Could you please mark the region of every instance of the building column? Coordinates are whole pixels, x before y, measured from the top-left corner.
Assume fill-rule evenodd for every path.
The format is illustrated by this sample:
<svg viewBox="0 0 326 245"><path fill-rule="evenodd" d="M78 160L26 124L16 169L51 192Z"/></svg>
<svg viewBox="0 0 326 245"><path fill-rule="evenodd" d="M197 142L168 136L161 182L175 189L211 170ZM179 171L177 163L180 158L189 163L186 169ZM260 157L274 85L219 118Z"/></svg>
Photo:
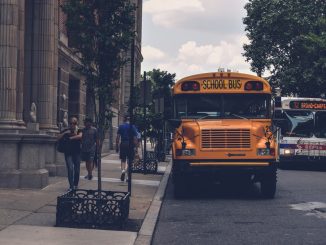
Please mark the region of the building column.
<svg viewBox="0 0 326 245"><path fill-rule="evenodd" d="M25 0L20 0L19 3L19 13L18 24L19 22L18 31L18 56L17 54L18 59L17 64L18 62L17 77L17 85L16 111L16 116L18 121L23 124L23 101L24 93L23 95L24 85L24 60L25 52L24 48L25 32Z"/></svg>
<svg viewBox="0 0 326 245"><path fill-rule="evenodd" d="M17 59L18 55L19 35L19 0L13 0L9 1L1 1L0 4L0 130L15 129L21 128L18 122L17 117L17 80L19 79L18 72L18 63Z"/></svg>
<svg viewBox="0 0 326 245"><path fill-rule="evenodd" d="M59 70L58 66L59 60L58 50L59 34L59 6L58 2L60 1L55 1L54 8L54 45L54 74L53 91L57 91L53 94L53 108L52 125L58 126L58 119L57 117L58 113L57 109L58 103L58 85L59 81L58 76Z"/></svg>
<svg viewBox="0 0 326 245"><path fill-rule="evenodd" d="M34 0L33 19L33 29L32 60L32 89L31 102L35 102L37 107L37 121L39 124L41 129L48 131L57 129L56 121L57 83L57 75L58 53L57 49L58 41L58 17L56 16L58 12L58 0Z"/></svg>

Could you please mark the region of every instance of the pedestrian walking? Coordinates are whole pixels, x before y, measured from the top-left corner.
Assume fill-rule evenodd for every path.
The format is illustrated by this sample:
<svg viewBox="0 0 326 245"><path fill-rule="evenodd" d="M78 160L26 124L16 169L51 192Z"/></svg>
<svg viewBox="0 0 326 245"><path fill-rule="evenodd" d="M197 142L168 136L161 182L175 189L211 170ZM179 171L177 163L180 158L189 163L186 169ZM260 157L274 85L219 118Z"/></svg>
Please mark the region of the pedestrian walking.
<svg viewBox="0 0 326 245"><path fill-rule="evenodd" d="M84 122L85 126L85 127L82 131L82 138L81 153L82 161L85 161L86 164L87 174L84 178L90 180L93 178L92 172L94 168L94 161L98 143L98 133L96 128L92 126L93 122L91 118L85 118Z"/></svg>
<svg viewBox="0 0 326 245"><path fill-rule="evenodd" d="M155 131L152 129L148 131L147 134L148 135L152 150L155 146Z"/></svg>
<svg viewBox="0 0 326 245"><path fill-rule="evenodd" d="M58 141L65 137L66 141L64 152L65 159L68 175L69 188L68 191L79 188L78 187L80 172L80 146L81 142L82 134L81 130L78 127L78 120L75 116L70 119L70 123L68 128L63 130L58 136Z"/></svg>
<svg viewBox="0 0 326 245"><path fill-rule="evenodd" d="M128 164L126 163L127 159L130 160L134 155L134 149L138 142L137 137L137 130L135 126L131 126L129 121L130 119L128 115L125 115L123 120L123 124L120 125L118 129L116 140L116 152L119 152L119 156L121 160L121 171L122 171L120 179L123 181L125 180L125 173L127 172L128 168ZM130 145L130 136L132 137L132 141Z"/></svg>

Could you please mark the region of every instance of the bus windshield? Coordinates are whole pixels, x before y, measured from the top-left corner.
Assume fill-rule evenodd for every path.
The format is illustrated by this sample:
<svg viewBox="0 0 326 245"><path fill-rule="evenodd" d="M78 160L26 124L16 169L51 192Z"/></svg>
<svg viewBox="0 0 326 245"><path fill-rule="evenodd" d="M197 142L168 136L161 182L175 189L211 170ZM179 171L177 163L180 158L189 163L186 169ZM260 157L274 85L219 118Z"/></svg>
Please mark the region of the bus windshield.
<svg viewBox="0 0 326 245"><path fill-rule="evenodd" d="M315 132L315 136L319 138L325 138L326 136L326 112L316 112L315 119L316 123Z"/></svg>
<svg viewBox="0 0 326 245"><path fill-rule="evenodd" d="M270 96L266 94L184 94L175 96L175 106L177 118L206 119L255 119L270 118L269 107Z"/></svg>
<svg viewBox="0 0 326 245"><path fill-rule="evenodd" d="M286 119L285 123L283 124L281 128L282 132L283 135L293 137L310 137L313 135L314 125L314 116L312 111L301 111L294 110L290 111L284 111L284 119Z"/></svg>

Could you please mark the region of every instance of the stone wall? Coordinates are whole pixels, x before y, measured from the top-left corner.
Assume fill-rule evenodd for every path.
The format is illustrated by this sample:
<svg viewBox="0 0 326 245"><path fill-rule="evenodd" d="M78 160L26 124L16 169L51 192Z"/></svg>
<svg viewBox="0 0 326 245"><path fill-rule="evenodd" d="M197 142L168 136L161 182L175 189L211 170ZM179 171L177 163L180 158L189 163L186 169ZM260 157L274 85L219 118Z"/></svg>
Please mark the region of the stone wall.
<svg viewBox="0 0 326 245"><path fill-rule="evenodd" d="M9 134L0 134L0 147L1 151L0 166L0 188L42 188L48 185L48 180L49 172L46 168L49 163L56 169L56 165L62 165L56 155L55 146L56 138L48 135L24 134Z"/></svg>

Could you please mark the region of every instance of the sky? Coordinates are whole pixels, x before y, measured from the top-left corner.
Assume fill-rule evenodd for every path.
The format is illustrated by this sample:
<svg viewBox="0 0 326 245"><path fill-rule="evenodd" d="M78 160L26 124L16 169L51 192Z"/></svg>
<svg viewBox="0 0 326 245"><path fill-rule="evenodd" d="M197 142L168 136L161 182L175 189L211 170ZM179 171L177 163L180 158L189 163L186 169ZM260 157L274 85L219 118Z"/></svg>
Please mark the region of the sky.
<svg viewBox="0 0 326 245"><path fill-rule="evenodd" d="M155 68L176 74L177 79L197 73L217 71L218 68L230 69L236 71L253 74L250 70L250 66L242 55L243 51L243 44L249 42L246 37L242 20L247 15L244 6L248 0L143 0L142 50L142 54L144 59L142 63L142 71L149 71Z"/></svg>

